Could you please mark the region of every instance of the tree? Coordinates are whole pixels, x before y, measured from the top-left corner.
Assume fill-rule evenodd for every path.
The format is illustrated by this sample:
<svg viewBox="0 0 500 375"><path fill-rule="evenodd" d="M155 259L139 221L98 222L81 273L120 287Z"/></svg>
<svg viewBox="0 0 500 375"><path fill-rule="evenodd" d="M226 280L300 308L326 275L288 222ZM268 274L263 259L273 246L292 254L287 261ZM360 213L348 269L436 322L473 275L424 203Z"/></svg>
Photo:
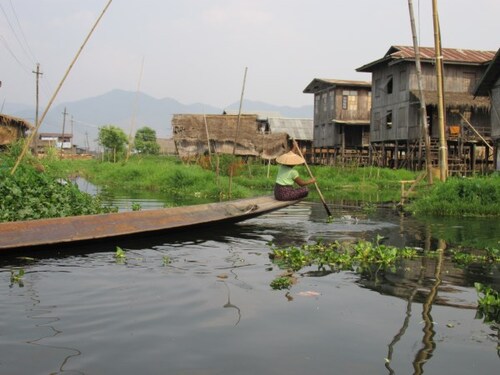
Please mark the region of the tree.
<svg viewBox="0 0 500 375"><path fill-rule="evenodd" d="M135 133L134 147L139 153L157 155L159 152L160 147L156 140L156 131L148 127L144 127L137 130L136 135Z"/></svg>
<svg viewBox="0 0 500 375"><path fill-rule="evenodd" d="M113 161L116 162L116 158L117 152L121 152L125 150L125 146L128 141L128 137L121 128L111 125L107 125L99 129L98 138L98 143L104 148L105 152L111 152L113 156Z"/></svg>

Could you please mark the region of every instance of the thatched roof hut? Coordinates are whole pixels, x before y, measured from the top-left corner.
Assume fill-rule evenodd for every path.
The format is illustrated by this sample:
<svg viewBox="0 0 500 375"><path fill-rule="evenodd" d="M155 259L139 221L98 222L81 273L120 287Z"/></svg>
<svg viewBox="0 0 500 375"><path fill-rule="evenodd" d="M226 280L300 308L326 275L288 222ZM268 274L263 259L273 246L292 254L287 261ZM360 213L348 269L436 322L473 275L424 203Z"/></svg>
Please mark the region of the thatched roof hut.
<svg viewBox="0 0 500 375"><path fill-rule="evenodd" d="M287 150L287 135L283 133L267 134L259 130L259 123L256 115L241 115L238 126L238 115L208 115L186 114L175 114L172 119L173 137L180 157L189 157L202 155L208 151L208 139L210 143L211 151L223 154L232 154L234 149L237 156L256 156L268 159L273 159Z"/></svg>
<svg viewBox="0 0 500 375"><path fill-rule="evenodd" d="M26 136L27 131L35 129L28 121L23 119L7 115L0 114L0 146L8 145Z"/></svg>

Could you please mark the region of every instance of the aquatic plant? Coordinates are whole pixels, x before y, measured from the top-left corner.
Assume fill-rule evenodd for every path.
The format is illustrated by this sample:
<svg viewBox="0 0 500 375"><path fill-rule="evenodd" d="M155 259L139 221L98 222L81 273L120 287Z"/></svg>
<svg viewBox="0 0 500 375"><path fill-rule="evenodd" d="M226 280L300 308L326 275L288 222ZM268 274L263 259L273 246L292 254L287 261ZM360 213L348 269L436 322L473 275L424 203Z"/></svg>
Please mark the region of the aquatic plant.
<svg viewBox="0 0 500 375"><path fill-rule="evenodd" d="M13 221L57 217L103 213L112 210L103 206L99 198L80 191L77 186L69 180L58 178L52 174L51 170L32 157L25 158L12 176L10 169L13 165L17 151L16 146L10 151L0 154L0 163L3 167L0 170L0 221Z"/></svg>
<svg viewBox="0 0 500 375"><path fill-rule="evenodd" d="M292 278L287 276L282 276L275 278L270 284L271 288L275 290L289 289L292 286L293 282Z"/></svg>
<svg viewBox="0 0 500 375"><path fill-rule="evenodd" d="M493 322L500 323L500 293L489 286L477 282L474 284L478 297L478 305L476 318L482 319L486 322Z"/></svg>
<svg viewBox="0 0 500 375"><path fill-rule="evenodd" d="M361 240L354 243L350 242L339 243L338 241L327 244L320 241L314 244L305 244L299 247L295 246L291 246L286 248L273 248L269 255L274 264L280 268L296 272L308 266L315 266L320 270L327 270L331 272L336 272L342 270L354 270L361 273L367 270L373 265L383 269L392 266L399 259L417 257L417 250L407 247L400 249L392 246L388 246L380 243L383 237L378 236L376 241L372 242Z"/></svg>
<svg viewBox="0 0 500 375"><path fill-rule="evenodd" d="M117 262L124 262L127 258L126 252L120 247L118 245L116 248L115 254L114 256Z"/></svg>
<svg viewBox="0 0 500 375"><path fill-rule="evenodd" d="M17 284L21 287L25 286L24 285L23 282L23 278L25 274L25 272L23 268L22 268L18 270L17 273L13 270L11 270L11 274L10 279L11 285L16 284Z"/></svg>
<svg viewBox="0 0 500 375"><path fill-rule="evenodd" d="M141 204L136 202L132 203L131 207L132 211L140 211L142 208Z"/></svg>
<svg viewBox="0 0 500 375"><path fill-rule="evenodd" d="M500 263L500 250L496 248L486 248L484 250L474 254L468 251L456 250L454 249L450 250L451 258L453 262L460 266L466 266L474 263L487 264Z"/></svg>

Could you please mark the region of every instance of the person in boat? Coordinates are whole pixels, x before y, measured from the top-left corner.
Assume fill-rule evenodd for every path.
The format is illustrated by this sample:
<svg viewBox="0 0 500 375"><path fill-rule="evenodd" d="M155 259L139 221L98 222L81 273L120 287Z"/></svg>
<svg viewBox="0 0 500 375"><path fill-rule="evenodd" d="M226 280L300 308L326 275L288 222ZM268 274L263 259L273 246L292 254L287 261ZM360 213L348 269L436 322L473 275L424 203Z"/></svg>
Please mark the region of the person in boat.
<svg viewBox="0 0 500 375"><path fill-rule="evenodd" d="M307 186L316 182L314 178L307 180L302 179L299 175L298 171L294 169L294 166L304 164L305 162L304 158L296 153L296 145L294 149L280 156L275 161L280 164L276 180L274 191L274 195L277 200L284 201L300 199L306 197L308 194L308 190ZM294 183L299 186L295 188Z"/></svg>

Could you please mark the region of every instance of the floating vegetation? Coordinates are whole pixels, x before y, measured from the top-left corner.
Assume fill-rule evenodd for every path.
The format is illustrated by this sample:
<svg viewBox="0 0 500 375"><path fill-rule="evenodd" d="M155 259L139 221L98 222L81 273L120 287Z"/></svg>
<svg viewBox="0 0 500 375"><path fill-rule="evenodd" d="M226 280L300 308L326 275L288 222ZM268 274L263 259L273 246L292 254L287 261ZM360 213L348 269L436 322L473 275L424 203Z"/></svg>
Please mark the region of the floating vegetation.
<svg viewBox="0 0 500 375"><path fill-rule="evenodd" d="M276 277L270 284L271 288L275 290L288 289L295 283L297 278L294 274L300 271L304 274L321 274L344 271L353 271L363 275L377 278L377 273L389 270L395 273L402 259L412 259L423 257L433 258L439 256L442 250L424 252L410 247L399 248L382 244L383 237L377 236L376 240L372 242L362 240L355 242L335 242L327 244L320 241L314 244L305 244L301 246L292 246L284 248L272 248L269 256L274 264L287 272ZM484 250L477 250L473 252L454 250L449 250L449 259L458 267L466 267L472 264L478 264L489 267L500 263L500 250L495 248L488 248ZM497 321L500 307L500 299L498 293L490 288L476 284L476 290L483 295L478 302L478 313L490 321ZM410 270L405 268L405 272Z"/></svg>
<svg viewBox="0 0 500 375"><path fill-rule="evenodd" d="M17 284L21 287L23 287L24 286L23 281L23 279L25 272L23 268L22 268L18 270L17 273L13 270L11 270L11 278L10 276L11 287L13 284Z"/></svg>
<svg viewBox="0 0 500 375"><path fill-rule="evenodd" d="M115 255L114 256L117 262L122 263L126 261L127 257L125 250L124 251L121 247L117 246L116 249Z"/></svg>
<svg viewBox="0 0 500 375"><path fill-rule="evenodd" d="M281 276L276 278L272 281L270 285L272 289L277 290L288 289L292 286L293 282L292 278L288 276Z"/></svg>
<svg viewBox="0 0 500 375"><path fill-rule="evenodd" d="M500 249L494 248L487 248L479 254L475 254L468 252L461 251L455 250L451 250L451 258L453 262L460 266L466 266L474 263L485 264L491 264L500 262Z"/></svg>
<svg viewBox="0 0 500 375"><path fill-rule="evenodd" d="M478 295L478 307L476 317L483 320L488 323L491 322L500 323L500 293L489 286L484 285L481 283L476 282L474 285Z"/></svg>
<svg viewBox="0 0 500 375"><path fill-rule="evenodd" d="M306 267L315 266L320 271L324 271L337 272L343 270L352 270L361 273L373 266L379 268L386 268L394 265L398 259L409 258L413 258L418 255L416 249L407 247L400 249L392 246L388 246L380 243L383 237L378 236L376 242L363 241L359 241L355 243L349 242L341 243L337 241L329 244L320 242L311 245L307 244L297 247L293 246L283 249L273 248L270 257L275 264L280 268L296 272ZM270 283L273 289L282 289L289 288L293 282L286 282L285 278L291 279L294 275L290 274L285 276L281 275Z"/></svg>
<svg viewBox="0 0 500 375"><path fill-rule="evenodd" d="M132 211L141 211L142 209L142 207L140 203L139 203L136 202L132 203L131 207Z"/></svg>

